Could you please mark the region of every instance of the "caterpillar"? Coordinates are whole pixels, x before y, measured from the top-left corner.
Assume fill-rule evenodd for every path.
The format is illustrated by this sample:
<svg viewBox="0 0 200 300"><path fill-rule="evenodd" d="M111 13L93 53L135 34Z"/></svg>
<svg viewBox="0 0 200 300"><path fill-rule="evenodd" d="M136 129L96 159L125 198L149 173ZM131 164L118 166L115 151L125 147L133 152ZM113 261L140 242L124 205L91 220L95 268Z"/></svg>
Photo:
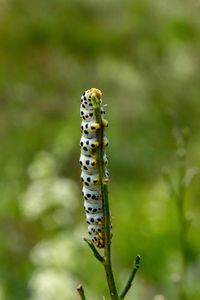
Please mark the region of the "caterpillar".
<svg viewBox="0 0 200 300"><path fill-rule="evenodd" d="M81 97L80 116L82 120L81 125L81 132L82 134L80 142L80 156L81 178L83 186L82 189L82 194L84 202L84 207L86 214L86 221L88 225L88 233L91 237L92 242L99 248L104 248L105 241L104 222L103 206L101 186L99 170L100 164L103 164L104 173L104 179L109 180L109 175L107 165L108 161L105 149L108 145L108 140L105 135L103 137L101 141L99 137L103 126L103 128L108 126L108 121L104 118L105 112L102 102L102 95L101 91L95 88L90 89L85 91ZM101 124L97 122L94 105L92 99L93 95L97 98L99 102L101 118ZM103 162L99 162L98 152L101 146L103 157Z"/></svg>

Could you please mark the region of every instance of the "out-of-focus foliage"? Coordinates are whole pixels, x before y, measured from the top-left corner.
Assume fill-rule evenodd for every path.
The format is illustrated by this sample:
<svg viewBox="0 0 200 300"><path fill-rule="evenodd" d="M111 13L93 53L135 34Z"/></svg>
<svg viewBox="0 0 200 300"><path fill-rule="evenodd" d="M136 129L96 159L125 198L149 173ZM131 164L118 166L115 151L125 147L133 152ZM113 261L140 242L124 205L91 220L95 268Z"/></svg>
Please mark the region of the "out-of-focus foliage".
<svg viewBox="0 0 200 300"><path fill-rule="evenodd" d="M118 275L118 285L122 286L126 279L135 255L139 252L142 256L142 266L134 286L127 299L150 300L177 299L178 279L180 269L179 232L175 206L169 196L161 175L163 166L169 164L175 168L175 143L173 137L173 128L190 127L191 137L188 149L189 165L200 165L200 121L200 74L199 70L200 36L199 0L170 1L148 0L103 1L97 0L46 0L42 1L0 0L0 194L1 198L0 213L0 300L52 300L68 300L77 299L75 289L79 282L83 282L89 299L96 299L108 293L103 270L82 241L87 229L85 223L80 191L78 158L79 154L79 99L82 92L89 87L98 87L103 91L107 114L110 124L108 135L110 140L109 163L111 176L110 197L114 229L113 243L115 270ZM188 254L189 262L188 289L189 299L197 300L200 296L198 279L200 275L199 202L200 193L199 178L190 187L187 197L187 210L193 217L188 236Z"/></svg>

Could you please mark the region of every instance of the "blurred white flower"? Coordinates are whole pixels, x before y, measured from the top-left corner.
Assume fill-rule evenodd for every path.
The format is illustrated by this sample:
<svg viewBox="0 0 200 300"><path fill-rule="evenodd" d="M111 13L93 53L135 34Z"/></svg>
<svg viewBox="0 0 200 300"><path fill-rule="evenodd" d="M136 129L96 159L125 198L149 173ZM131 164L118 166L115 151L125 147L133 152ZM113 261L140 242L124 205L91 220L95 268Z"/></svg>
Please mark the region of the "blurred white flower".
<svg viewBox="0 0 200 300"><path fill-rule="evenodd" d="M160 294L158 294L154 296L153 300L165 300L165 299L164 295Z"/></svg>
<svg viewBox="0 0 200 300"><path fill-rule="evenodd" d="M75 289L76 287L76 283L72 277L70 275L63 271L57 271L53 269L49 268L41 270L35 272L32 277L29 283L30 288L32 292L32 296L28 299L33 300L70 300L74 298L75 298L76 293Z"/></svg>
<svg viewBox="0 0 200 300"><path fill-rule="evenodd" d="M77 208L78 200L78 189L76 184L73 180L69 179L60 178L54 177L56 178L50 178L33 181L30 185L27 190L22 197L22 208L26 216L31 219L34 219L40 216L46 210L51 207L61 206L65 208L66 218L67 220L67 215L70 215Z"/></svg>
<svg viewBox="0 0 200 300"><path fill-rule="evenodd" d="M175 284L179 284L181 280L180 274L176 273L172 273L174 274L171 274L171 281Z"/></svg>
<svg viewBox="0 0 200 300"><path fill-rule="evenodd" d="M55 176L56 172L56 163L54 159L51 155L50 153L42 151L38 153L35 159L30 165L28 169L28 174L31 180L45 178L51 176Z"/></svg>
<svg viewBox="0 0 200 300"><path fill-rule="evenodd" d="M76 182L70 179L56 177L56 164L53 158L50 154L45 152L42 152L37 155L36 159L30 166L28 170L29 175L32 180L30 184L24 194L23 194L21 203L25 216L31 219L35 219L39 217L48 209L53 207L57 209L52 213L56 215L54 215L54 219L59 225L69 223L72 221L72 212L77 208L78 200L78 188Z"/></svg>
<svg viewBox="0 0 200 300"><path fill-rule="evenodd" d="M53 239L39 242L32 250L30 256L31 260L34 264L40 268L51 267L61 269L65 269L71 267L75 264L74 255L76 248L75 249L76 245L70 234L70 237L66 235L66 233L58 235Z"/></svg>

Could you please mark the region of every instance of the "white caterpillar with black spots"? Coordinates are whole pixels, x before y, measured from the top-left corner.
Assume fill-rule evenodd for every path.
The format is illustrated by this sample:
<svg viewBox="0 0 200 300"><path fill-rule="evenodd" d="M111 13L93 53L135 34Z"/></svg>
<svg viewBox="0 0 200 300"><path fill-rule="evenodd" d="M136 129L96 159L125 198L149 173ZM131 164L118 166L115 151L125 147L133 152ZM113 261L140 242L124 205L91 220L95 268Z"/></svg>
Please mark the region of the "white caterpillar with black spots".
<svg viewBox="0 0 200 300"><path fill-rule="evenodd" d="M103 208L101 188L100 178L99 174L99 170L98 151L99 147L103 147L103 161L105 168L105 176L107 181L109 177L107 166L108 162L104 147L108 146L108 140L104 135L103 140L103 145L100 145L98 138L98 133L101 129L100 124L96 121L95 110L92 101L92 95L94 94L98 95L100 106L101 115L103 127L108 127L108 122L104 118L105 112L102 103L102 94L100 90L92 88L83 93L81 100L80 115L82 119L81 127L82 137L81 135L80 145L81 153L80 157L81 175L81 179L83 184L82 193L84 201L84 207L86 214L86 220L88 224L88 232L91 237L92 242L99 248L104 248L104 223Z"/></svg>

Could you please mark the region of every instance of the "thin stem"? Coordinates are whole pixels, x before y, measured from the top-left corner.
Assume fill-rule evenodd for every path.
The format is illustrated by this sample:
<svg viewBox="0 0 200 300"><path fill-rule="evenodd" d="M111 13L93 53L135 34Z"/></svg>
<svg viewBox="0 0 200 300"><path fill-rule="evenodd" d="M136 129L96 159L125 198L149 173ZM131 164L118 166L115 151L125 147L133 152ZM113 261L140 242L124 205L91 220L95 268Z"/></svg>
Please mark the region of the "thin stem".
<svg viewBox="0 0 200 300"><path fill-rule="evenodd" d="M124 299L127 293L131 287L136 274L140 266L140 262L141 258L140 255L137 255L134 263L133 269L124 288L120 294L120 299Z"/></svg>
<svg viewBox="0 0 200 300"><path fill-rule="evenodd" d="M189 183L186 179L187 172L186 159L186 148L189 136L189 132L187 128L186 128L181 131L175 130L175 135L177 146L177 153L178 175L178 179L177 188L175 189L173 185L170 177L168 171L164 173L166 182L168 185L171 197L175 199L176 203L176 207L178 219L179 231L180 254L181 258L181 267L179 287L179 300L187 300L187 291L186 287L187 281L188 261L187 252L187 236L189 223L187 219L185 209L186 195L188 184Z"/></svg>
<svg viewBox="0 0 200 300"><path fill-rule="evenodd" d="M86 300L85 294L84 291L83 286L80 284L77 288L77 292L79 293L80 297L81 300Z"/></svg>
<svg viewBox="0 0 200 300"><path fill-rule="evenodd" d="M185 155L182 157L178 157L179 159L179 170L178 168L179 174L178 190L177 201L177 210L179 222L180 232L180 240L181 260L182 260L181 264L181 276L180 289L179 296L180 300L186 300L187 298L185 284L186 286L187 268L187 222L185 214L185 203L186 187L184 181L184 180L186 173L186 164Z"/></svg>
<svg viewBox="0 0 200 300"><path fill-rule="evenodd" d="M88 245L92 251L94 255L99 261L103 263L104 261L104 259L97 250L94 245L89 239L85 238L84 239L84 240Z"/></svg>
<svg viewBox="0 0 200 300"><path fill-rule="evenodd" d="M105 241L104 256L105 260L104 265L105 270L110 291L111 297L111 299L115 300L119 300L118 295L116 288L114 277L112 269L111 254L111 245L110 236L111 238L110 229L111 226L110 221L110 216L108 198L108 194L107 185L103 184L104 206L105 226Z"/></svg>
<svg viewBox="0 0 200 300"><path fill-rule="evenodd" d="M108 197L108 180L105 173L105 169L103 157L104 157L104 149L103 145L104 133L104 123L101 116L100 102L97 94L93 93L92 96L92 100L96 118L97 123L100 124L100 128L97 133L98 143L99 141L98 156L99 177L100 181L102 198L103 207L104 223L104 228L105 232L104 236L105 240L104 255L104 267L106 274L108 284L111 298L113 300L117 300L119 299L116 287L112 268L111 255L111 234L110 229L111 231L110 213Z"/></svg>

